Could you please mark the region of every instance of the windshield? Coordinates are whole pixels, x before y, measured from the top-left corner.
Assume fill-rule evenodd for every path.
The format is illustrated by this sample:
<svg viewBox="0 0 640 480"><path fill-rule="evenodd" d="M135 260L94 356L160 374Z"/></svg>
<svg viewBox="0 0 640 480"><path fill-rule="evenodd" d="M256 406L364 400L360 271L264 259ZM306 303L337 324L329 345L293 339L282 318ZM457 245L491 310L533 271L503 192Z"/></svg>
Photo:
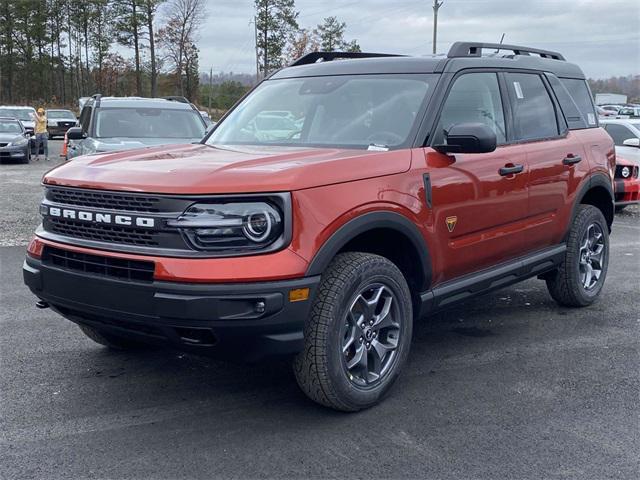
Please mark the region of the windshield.
<svg viewBox="0 0 640 480"><path fill-rule="evenodd" d="M405 75L354 75L296 78L265 81L255 90L219 124L207 141L208 145L223 144L325 146L339 146L345 148L367 148L372 145L389 148L405 144L417 122L418 114L428 99L430 87L436 80L436 75L409 74Z"/></svg>
<svg viewBox="0 0 640 480"><path fill-rule="evenodd" d="M0 117L10 117L18 119L22 121L33 121L32 115L35 115L35 110L29 109L5 108L0 108Z"/></svg>
<svg viewBox="0 0 640 480"><path fill-rule="evenodd" d="M191 109L187 110L152 108L100 108L96 116L95 137L100 138L126 137L131 138L173 138L200 139L204 136L205 128L204 124L199 113Z"/></svg>
<svg viewBox="0 0 640 480"><path fill-rule="evenodd" d="M64 119L75 120L76 118L73 112L72 112L68 110L49 110L48 112L47 110L47 115L48 119Z"/></svg>
<svg viewBox="0 0 640 480"><path fill-rule="evenodd" d="M12 120L0 120L0 133L14 133L18 135L22 133L22 128L20 124L16 121Z"/></svg>

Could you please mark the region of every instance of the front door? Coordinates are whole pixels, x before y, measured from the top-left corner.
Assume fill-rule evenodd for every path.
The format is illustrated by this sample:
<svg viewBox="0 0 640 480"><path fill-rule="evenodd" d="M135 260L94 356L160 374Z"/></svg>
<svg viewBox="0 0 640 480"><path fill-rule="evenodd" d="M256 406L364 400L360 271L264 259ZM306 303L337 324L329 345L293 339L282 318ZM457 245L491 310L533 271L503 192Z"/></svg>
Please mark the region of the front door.
<svg viewBox="0 0 640 480"><path fill-rule="evenodd" d="M528 248L526 231L528 210L528 195L527 186L529 172L525 152L517 145L508 145L505 118L497 74L490 72L466 73L456 79L447 96L431 144L436 145L444 142L444 130L455 124L473 122L483 122L496 132L498 148L491 153L444 155L430 148L424 149L432 195L432 228L437 238L434 255L434 280L438 282L481 270L523 255ZM438 270L437 265L447 265L446 269Z"/></svg>

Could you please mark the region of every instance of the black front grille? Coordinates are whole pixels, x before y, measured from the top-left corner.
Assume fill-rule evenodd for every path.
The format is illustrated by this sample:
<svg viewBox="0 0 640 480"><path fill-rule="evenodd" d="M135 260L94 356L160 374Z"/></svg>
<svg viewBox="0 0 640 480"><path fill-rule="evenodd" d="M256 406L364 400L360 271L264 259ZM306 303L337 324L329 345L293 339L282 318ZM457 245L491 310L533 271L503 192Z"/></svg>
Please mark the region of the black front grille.
<svg viewBox="0 0 640 480"><path fill-rule="evenodd" d="M626 166L631 170L631 174L628 178L627 176L626 179L633 178L638 178L640 168L637 166ZM622 176L622 169L626 167L623 165L617 165L616 168L615 174L615 178L625 179L626 178Z"/></svg>
<svg viewBox="0 0 640 480"><path fill-rule="evenodd" d="M101 276L116 278L126 280L142 281L151 282L153 278L155 266L153 262L149 261L144 261L132 260L80 253L47 246L44 249L42 257L43 263L67 270L69 270Z"/></svg>
<svg viewBox="0 0 640 480"><path fill-rule="evenodd" d="M7 142L0 142L0 147L5 147L9 144Z"/></svg>
<svg viewBox="0 0 640 480"><path fill-rule="evenodd" d="M123 244L154 247L159 246L159 234L148 230L142 229L120 227L111 225L90 223L59 218L49 217L45 223L47 230L57 234L82 239Z"/></svg>
<svg viewBox="0 0 640 480"><path fill-rule="evenodd" d="M131 211L153 213L159 212L158 204L160 200L158 197L154 197L141 195L130 195L121 193L61 188L49 187L47 190L47 198L52 201L62 204L125 211Z"/></svg>

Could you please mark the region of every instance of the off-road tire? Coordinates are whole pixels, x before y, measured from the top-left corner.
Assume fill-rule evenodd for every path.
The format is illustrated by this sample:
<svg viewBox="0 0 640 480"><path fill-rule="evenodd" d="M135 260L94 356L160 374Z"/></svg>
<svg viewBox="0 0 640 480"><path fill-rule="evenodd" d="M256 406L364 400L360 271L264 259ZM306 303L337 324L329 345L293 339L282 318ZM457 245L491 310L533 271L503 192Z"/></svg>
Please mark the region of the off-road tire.
<svg viewBox="0 0 640 480"><path fill-rule="evenodd" d="M82 332L90 339L99 344L115 350L122 350L141 349L146 347L144 344L122 338L96 329L87 325L80 324L79 327Z"/></svg>
<svg viewBox="0 0 640 480"><path fill-rule="evenodd" d="M304 329L305 344L304 349L294 360L294 372L299 386L309 398L320 404L337 410L353 412L370 407L378 403L389 390L397 378L408 356L412 334L413 320L411 296L406 280L395 264L382 256L348 251L337 256L323 274L311 312ZM397 302L400 331L395 359L386 374L381 377L378 384L369 389L361 389L352 383L344 370L340 334L340 330L351 303L361 290L375 282L383 282L393 294Z"/></svg>
<svg viewBox="0 0 640 480"><path fill-rule="evenodd" d="M567 237L565 259L557 270L546 276L546 282L549 293L559 305L571 307L582 307L590 305L598 298L605 281L608 267L609 253L609 231L607 223L601 211L596 207L589 205L580 205L574 219ZM595 223L599 225L604 235L604 258L601 275L596 284L591 290L586 290L580 280L579 266L581 242L588 226Z"/></svg>

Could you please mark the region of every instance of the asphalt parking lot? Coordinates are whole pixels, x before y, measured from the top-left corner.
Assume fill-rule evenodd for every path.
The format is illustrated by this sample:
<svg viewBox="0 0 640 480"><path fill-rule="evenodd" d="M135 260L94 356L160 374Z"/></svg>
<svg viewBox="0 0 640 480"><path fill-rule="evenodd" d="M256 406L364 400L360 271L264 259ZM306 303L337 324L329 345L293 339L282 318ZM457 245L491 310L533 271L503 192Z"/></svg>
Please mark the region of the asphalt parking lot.
<svg viewBox="0 0 640 480"><path fill-rule="evenodd" d="M38 221L37 208L41 196L40 177L54 162L25 165L0 165L2 226L0 241L0 479L50 478L176 479L181 478L450 478L454 479L541 478L638 478L640 471L640 217L637 207L617 217L611 239L611 262L601 301L589 308L577 310L558 307L548 295L542 281L532 280L466 303L421 322L416 329L409 364L389 397L378 407L356 414L333 413L310 402L297 388L289 365L282 360L256 365L234 365L186 355L149 350L137 353L114 353L91 342L74 325L48 310L37 310L20 276L25 245Z"/></svg>

